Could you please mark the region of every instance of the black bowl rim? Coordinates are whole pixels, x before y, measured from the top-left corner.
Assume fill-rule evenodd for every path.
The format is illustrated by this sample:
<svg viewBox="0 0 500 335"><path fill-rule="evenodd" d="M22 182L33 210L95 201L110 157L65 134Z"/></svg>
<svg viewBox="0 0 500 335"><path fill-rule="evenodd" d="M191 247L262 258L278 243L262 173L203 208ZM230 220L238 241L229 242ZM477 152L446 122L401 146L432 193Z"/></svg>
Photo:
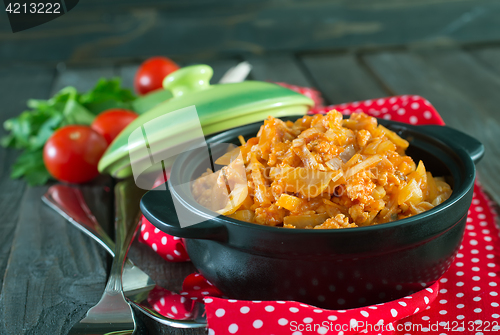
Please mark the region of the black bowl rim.
<svg viewBox="0 0 500 335"><path fill-rule="evenodd" d="M390 222L369 226L356 227L353 229L292 229L281 227L269 226L237 220L232 218L212 211L199 204L188 196L183 197L182 194L175 192L170 179L167 181L172 195L196 214L205 218L207 222L224 222L244 228L253 229L290 234L304 233L305 234L347 234L360 233L368 231L389 229L401 226L407 226L417 224L430 216L434 216L442 212L447 210L463 198L471 189L474 185L476 171L475 166L469 154L462 148L461 152L455 152L463 163L473 170L472 176L464 177L463 181L458 189L453 189L452 195L443 203L427 211L407 218ZM254 126L263 122L261 121L229 129L210 137L206 143L215 143L219 137L227 136L227 133L245 127ZM417 130L419 126L388 120L377 118L378 122L399 126L413 131ZM171 172L175 172L175 166L181 163L180 155L173 164ZM435 138L433 138L448 147L450 146ZM451 170L453 167L447 166Z"/></svg>

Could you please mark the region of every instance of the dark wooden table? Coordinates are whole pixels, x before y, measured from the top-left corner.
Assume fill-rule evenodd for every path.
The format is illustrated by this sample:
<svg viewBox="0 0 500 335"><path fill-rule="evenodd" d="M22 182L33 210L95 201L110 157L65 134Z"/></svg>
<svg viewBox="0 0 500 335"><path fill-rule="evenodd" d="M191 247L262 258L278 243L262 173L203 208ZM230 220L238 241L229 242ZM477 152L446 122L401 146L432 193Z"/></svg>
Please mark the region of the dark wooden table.
<svg viewBox="0 0 500 335"><path fill-rule="evenodd" d="M418 94L428 99L442 115L446 123L479 139L486 146L486 156L478 166L479 180L496 202L500 202L500 149L497 144L500 133L500 47L479 47L471 45L458 48L436 49L378 49L367 52L352 52L288 54L282 53L248 58L254 67L250 79L288 82L292 84L315 87L323 93L326 103L330 104L402 94ZM85 314L86 310L98 301L104 288L109 260L101 248L44 205L39 199L48 187L28 187L21 181L9 179L10 166L18 153L1 148L0 153L0 211L2 219L0 225L0 334L63 334ZM81 90L87 90L101 77L121 76L126 86L131 86L137 64L119 63L101 67L46 67L42 66L0 67L0 91L2 95L2 121L21 112L28 98L46 98L62 87L72 85ZM130 257L163 286L175 291L179 289L183 276L194 271L191 264L167 264L146 247L135 242ZM109 226L111 219L112 197L99 191L99 186L89 186L88 193L100 196L91 197L94 206L104 209L99 215L101 221ZM162 326L143 318L152 334L204 334L204 330L180 330ZM215 68L214 82L218 80L223 73L242 59L230 58L207 62Z"/></svg>

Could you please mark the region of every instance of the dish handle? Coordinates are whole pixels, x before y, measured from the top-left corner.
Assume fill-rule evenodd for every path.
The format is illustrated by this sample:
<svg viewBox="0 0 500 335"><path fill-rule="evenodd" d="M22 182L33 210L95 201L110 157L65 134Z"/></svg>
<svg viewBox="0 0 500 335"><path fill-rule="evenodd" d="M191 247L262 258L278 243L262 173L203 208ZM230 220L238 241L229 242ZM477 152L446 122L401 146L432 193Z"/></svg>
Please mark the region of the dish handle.
<svg viewBox="0 0 500 335"><path fill-rule="evenodd" d="M452 147L457 147L461 148L465 150L475 164L481 160L484 155L484 148L483 144L474 138L462 132L447 126L431 125L426 125L424 126L418 126L418 130L424 130L428 134L438 139Z"/></svg>
<svg viewBox="0 0 500 335"><path fill-rule="evenodd" d="M201 239L206 239L220 241L225 241L227 238L227 231L226 227L215 220L206 220L202 222L190 225L181 224L180 221L185 222L195 222L200 220L200 216L188 210L183 210L183 213L178 213L167 182L159 187L146 193L141 200L140 207L143 214L149 222L162 231L167 234L182 238ZM180 214L181 220L178 219Z"/></svg>

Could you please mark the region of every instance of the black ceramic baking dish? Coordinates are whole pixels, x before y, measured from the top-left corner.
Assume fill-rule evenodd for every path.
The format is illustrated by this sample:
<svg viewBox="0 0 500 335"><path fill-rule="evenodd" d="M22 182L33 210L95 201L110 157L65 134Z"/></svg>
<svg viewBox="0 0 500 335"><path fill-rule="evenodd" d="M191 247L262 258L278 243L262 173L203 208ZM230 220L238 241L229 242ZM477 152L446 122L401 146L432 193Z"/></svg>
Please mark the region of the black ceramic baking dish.
<svg viewBox="0 0 500 335"><path fill-rule="evenodd" d="M330 309L345 309L392 300L405 296L432 284L449 268L459 248L463 235L468 211L472 198L476 163L483 157L484 149L481 143L465 134L446 126L416 126L382 119L378 121L410 142L407 152L415 161L422 160L434 176L444 176L454 189L451 197L442 204L424 213L398 221L372 226L347 229L321 230L292 229L264 226L240 221L212 212L194 201L188 183L197 178L207 167L198 149L180 155L173 165L166 191L150 191L141 199L142 212L150 222L165 233L185 238L187 251L195 267L227 296L236 299L259 300L295 300ZM238 143L237 136L242 134L245 138L254 137L262 123L255 123L226 131L207 140L208 144L221 143ZM201 223L183 228L179 224L172 197L196 220ZM224 153L223 147L212 146L212 156L216 159Z"/></svg>

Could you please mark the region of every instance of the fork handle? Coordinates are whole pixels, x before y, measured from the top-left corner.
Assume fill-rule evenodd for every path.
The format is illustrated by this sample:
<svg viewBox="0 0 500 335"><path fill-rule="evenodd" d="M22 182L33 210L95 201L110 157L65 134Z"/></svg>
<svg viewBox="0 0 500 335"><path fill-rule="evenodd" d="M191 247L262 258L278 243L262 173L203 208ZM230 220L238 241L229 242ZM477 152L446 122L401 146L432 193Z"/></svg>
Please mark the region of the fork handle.
<svg viewBox="0 0 500 335"><path fill-rule="evenodd" d="M139 201L144 192L136 187L132 179L128 179L118 183L115 187L115 247L114 251L115 255L111 266L110 275L106 288L106 292L122 292L122 275L124 263L129 249L138 227L139 219Z"/></svg>

